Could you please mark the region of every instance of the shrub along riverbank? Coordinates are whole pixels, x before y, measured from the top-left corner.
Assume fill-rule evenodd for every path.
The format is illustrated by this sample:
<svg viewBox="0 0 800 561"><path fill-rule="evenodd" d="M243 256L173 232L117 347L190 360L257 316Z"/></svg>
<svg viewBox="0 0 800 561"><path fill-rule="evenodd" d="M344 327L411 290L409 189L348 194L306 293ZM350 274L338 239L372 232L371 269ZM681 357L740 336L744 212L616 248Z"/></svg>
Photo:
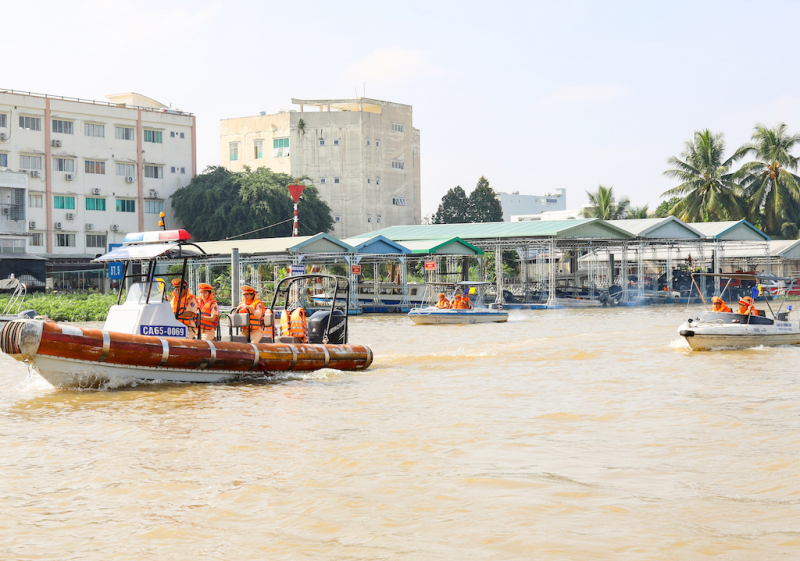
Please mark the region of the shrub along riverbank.
<svg viewBox="0 0 800 561"><path fill-rule="evenodd" d="M67 295L55 294L31 294L26 297L20 310L33 309L39 315L45 315L56 321L104 321L110 307L117 302L117 294L71 294ZM9 300L9 295L0 296L0 312L5 308ZM8 313L16 313L15 308Z"/></svg>

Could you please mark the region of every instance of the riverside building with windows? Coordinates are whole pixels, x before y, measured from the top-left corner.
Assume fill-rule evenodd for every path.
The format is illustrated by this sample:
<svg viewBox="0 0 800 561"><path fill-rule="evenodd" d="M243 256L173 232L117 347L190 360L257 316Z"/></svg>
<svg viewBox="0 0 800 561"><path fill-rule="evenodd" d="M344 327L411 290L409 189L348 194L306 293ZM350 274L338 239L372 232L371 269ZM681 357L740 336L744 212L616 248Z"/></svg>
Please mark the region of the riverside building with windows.
<svg viewBox="0 0 800 561"><path fill-rule="evenodd" d="M0 239L25 240L24 252L45 255L52 263L78 266L107 251L109 244L121 243L126 233L157 229L160 211L166 212L168 225L175 223L168 200L175 190L186 185L196 173L196 125L194 115L172 109L148 97L134 93L110 95L107 102L93 101L0 89L0 212ZM24 188L18 178L21 173L27 176Z"/></svg>
<svg viewBox="0 0 800 561"><path fill-rule="evenodd" d="M502 192L496 192L496 198L501 204L503 212L503 221L515 221L512 216L522 215L529 216L538 215L547 212L562 211L566 210L566 190L563 188L557 188L553 194L548 193L544 195L526 195L522 194L518 191L514 191L510 193Z"/></svg>
<svg viewBox="0 0 800 561"><path fill-rule="evenodd" d="M331 208L334 219L333 236L345 238L394 225L421 224L420 131L413 127L412 106L365 98L351 99L307 100L291 99L298 109L270 114L221 120L220 144L222 165L232 171L241 171L245 165L253 169L264 167L296 177L308 176ZM299 224L302 231L302 204Z"/></svg>

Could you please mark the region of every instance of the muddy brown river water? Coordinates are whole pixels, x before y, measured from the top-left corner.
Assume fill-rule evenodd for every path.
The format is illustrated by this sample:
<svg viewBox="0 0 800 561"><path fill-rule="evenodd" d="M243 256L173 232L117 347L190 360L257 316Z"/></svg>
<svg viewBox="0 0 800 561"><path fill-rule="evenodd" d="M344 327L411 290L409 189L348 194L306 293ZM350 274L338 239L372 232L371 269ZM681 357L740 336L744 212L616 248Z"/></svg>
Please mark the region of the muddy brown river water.
<svg viewBox="0 0 800 561"><path fill-rule="evenodd" d="M800 347L691 353L679 340L675 329L687 315L684 307L579 310L512 311L507 325L415 326L404 315L360 317L351 321L351 341L370 344L376 355L374 367L360 374L333 371L224 385L147 384L85 391L58 391L9 357L0 356L0 560L266 559L419 560L505 559L588 560L800 559Z"/></svg>

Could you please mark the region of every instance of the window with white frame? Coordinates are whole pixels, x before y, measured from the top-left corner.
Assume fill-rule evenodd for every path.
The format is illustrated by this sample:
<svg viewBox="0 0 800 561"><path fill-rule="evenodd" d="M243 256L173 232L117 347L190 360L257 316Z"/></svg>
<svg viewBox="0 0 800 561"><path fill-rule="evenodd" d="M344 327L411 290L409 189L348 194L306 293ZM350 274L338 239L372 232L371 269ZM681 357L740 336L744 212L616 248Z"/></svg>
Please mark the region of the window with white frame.
<svg viewBox="0 0 800 561"><path fill-rule="evenodd" d="M86 210L91 211L106 211L106 198L88 197L85 200L85 206Z"/></svg>
<svg viewBox="0 0 800 561"><path fill-rule="evenodd" d="M19 116L19 128L21 129L37 131L41 131L41 123L42 119L39 117L23 116Z"/></svg>
<svg viewBox="0 0 800 561"><path fill-rule="evenodd" d="M380 147L380 141L376 139L375 142L375 147Z"/></svg>
<svg viewBox="0 0 800 561"><path fill-rule="evenodd" d="M319 145L321 146L325 146L325 139L319 139Z"/></svg>
<svg viewBox="0 0 800 561"><path fill-rule="evenodd" d="M181 167L180 169L180 173L183 174L187 173L186 172L186 168L185 167Z"/></svg>
<svg viewBox="0 0 800 561"><path fill-rule="evenodd" d="M91 137L95 137L104 138L105 134L104 131L106 127L102 124L88 123L84 123L84 132L85 136Z"/></svg>
<svg viewBox="0 0 800 561"><path fill-rule="evenodd" d="M180 137L181 139L185 138L185 134L184 132L180 132Z"/></svg>
<svg viewBox="0 0 800 561"><path fill-rule="evenodd" d="M176 168L175 166L171 166L171 173L176 173Z"/></svg>
<svg viewBox="0 0 800 561"><path fill-rule="evenodd" d="M20 169L25 171L36 170L42 171L42 156L36 156L20 155Z"/></svg>
<svg viewBox="0 0 800 561"><path fill-rule="evenodd" d="M367 221L369 223L373 222L372 221L372 216L368 216Z"/></svg>
<svg viewBox="0 0 800 561"><path fill-rule="evenodd" d="M130 199L116 199L116 212L136 213L136 200Z"/></svg>
<svg viewBox="0 0 800 561"><path fill-rule="evenodd" d="M60 209L75 210L75 197L69 196L57 195L53 197L53 208Z"/></svg>
<svg viewBox="0 0 800 561"><path fill-rule="evenodd" d="M396 206L407 206L407 201L405 197L393 197L393 202L392 204Z"/></svg>
<svg viewBox="0 0 800 561"><path fill-rule="evenodd" d="M42 208L43 204L44 196L40 194L29 193L29 208Z"/></svg>
<svg viewBox="0 0 800 561"><path fill-rule="evenodd" d="M60 172L67 172L74 173L75 169L75 160L67 158L53 158L52 161L53 167L53 171Z"/></svg>
<svg viewBox="0 0 800 561"><path fill-rule="evenodd" d="M334 177L334 184L339 184L340 182L340 178L338 177Z"/></svg>
<svg viewBox="0 0 800 561"><path fill-rule="evenodd" d="M403 124L397 123L392 123L391 126L391 130L397 132L405 132L405 128Z"/></svg>
<svg viewBox="0 0 800 561"><path fill-rule="evenodd" d="M176 135L175 131L171 131L170 133L170 137L174 138Z"/></svg>
<svg viewBox="0 0 800 561"><path fill-rule="evenodd" d="M55 120L55 118L52 122L52 133L68 134L72 135L74 132L73 122L64 120Z"/></svg>
<svg viewBox="0 0 800 561"><path fill-rule="evenodd" d="M40 232L36 232L31 234L30 243L31 246L43 246L44 244L43 240L44 236L44 234Z"/></svg>
<svg viewBox="0 0 800 561"><path fill-rule="evenodd" d="M6 153L0 153L0 168L7 168L8 166L8 154Z"/></svg>
<svg viewBox="0 0 800 561"><path fill-rule="evenodd" d="M145 177L148 178L158 179L162 179L164 176L163 166L145 165L144 167Z"/></svg>
<svg viewBox="0 0 800 561"><path fill-rule="evenodd" d="M392 168L395 169L405 169L405 162L403 161L395 160L393 161L392 162Z"/></svg>
<svg viewBox="0 0 800 561"><path fill-rule="evenodd" d="M229 144L229 155L230 161L238 161L239 157L239 142L233 142Z"/></svg>
<svg viewBox="0 0 800 561"><path fill-rule="evenodd" d="M380 178L376 178L376 185L381 185L381 180Z"/></svg>
<svg viewBox="0 0 800 561"><path fill-rule="evenodd" d="M337 222L341 222L341 217L340 215L336 215L335 217L334 215L334 221Z"/></svg>
<svg viewBox="0 0 800 561"><path fill-rule="evenodd" d="M371 184L371 178L369 177L367 177L367 181L366 181L368 185Z"/></svg>
<svg viewBox="0 0 800 561"><path fill-rule="evenodd" d="M289 138L274 138L273 141L273 157L284 157L289 156Z"/></svg>
<svg viewBox="0 0 800 561"><path fill-rule="evenodd" d="M157 143L163 143L163 138L162 131L150 130L146 129L143 130L144 142Z"/></svg>
<svg viewBox="0 0 800 561"><path fill-rule="evenodd" d="M366 146L371 146L371 141L372 140L368 139L366 141Z"/></svg>
<svg viewBox="0 0 800 561"><path fill-rule="evenodd" d="M376 222L379 224L382 223L382 218L381 216L377 216L376 218Z"/></svg>
<svg viewBox="0 0 800 561"><path fill-rule="evenodd" d="M86 160L85 163L85 170L84 170L86 174L105 174L105 161L98 161Z"/></svg>
<svg viewBox="0 0 800 561"><path fill-rule="evenodd" d="M255 140L254 143L254 159L259 159L263 158L263 140Z"/></svg>
<svg viewBox="0 0 800 561"><path fill-rule="evenodd" d="M159 214L164 211L164 201L154 200L145 200L145 213L150 214Z"/></svg>
<svg viewBox="0 0 800 561"><path fill-rule="evenodd" d="M327 182L326 178L322 177L321 179L320 177L320 182L321 184L325 184Z"/></svg>
<svg viewBox="0 0 800 561"><path fill-rule="evenodd" d="M86 234L86 247L97 248L106 248L106 234Z"/></svg>
<svg viewBox="0 0 800 561"><path fill-rule="evenodd" d="M340 144L340 139L334 139L333 141L333 145L335 146L339 146Z"/></svg>
<svg viewBox="0 0 800 561"><path fill-rule="evenodd" d="M25 253L25 239L4 239L0 241L0 252L5 253Z"/></svg>
<svg viewBox="0 0 800 561"><path fill-rule="evenodd" d="M115 138L122 140L135 140L135 129L131 127L115 126Z"/></svg>
<svg viewBox="0 0 800 561"><path fill-rule="evenodd" d="M75 247L75 234L57 233L59 234L55 234L56 242L57 247Z"/></svg>
<svg viewBox="0 0 800 561"><path fill-rule="evenodd" d="M0 128L8 128L8 114L4 113L0 113Z"/></svg>
<svg viewBox="0 0 800 561"><path fill-rule="evenodd" d="M116 176L125 177L135 177L135 164L131 163L115 163L115 168Z"/></svg>

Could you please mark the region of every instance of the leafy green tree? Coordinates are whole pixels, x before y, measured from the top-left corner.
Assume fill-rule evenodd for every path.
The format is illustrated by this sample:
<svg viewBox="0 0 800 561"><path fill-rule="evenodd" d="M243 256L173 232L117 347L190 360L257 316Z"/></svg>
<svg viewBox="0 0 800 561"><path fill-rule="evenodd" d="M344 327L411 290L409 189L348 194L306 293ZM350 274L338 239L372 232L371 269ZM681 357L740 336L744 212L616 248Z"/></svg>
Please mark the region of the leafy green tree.
<svg viewBox="0 0 800 561"><path fill-rule="evenodd" d="M437 211L432 218L432 224L466 223L470 221L470 213L469 200L464 190L460 186L456 186L448 191L443 197Z"/></svg>
<svg viewBox="0 0 800 561"><path fill-rule="evenodd" d="M670 215L670 211L682 200L680 197L673 197L668 200L660 203L653 215L658 218L665 218Z"/></svg>
<svg viewBox="0 0 800 561"><path fill-rule="evenodd" d="M497 198L496 192L491 188L488 180L483 175L479 180L476 187L469 196L469 222L499 222L503 220L503 215L502 206L500 202Z"/></svg>
<svg viewBox="0 0 800 561"><path fill-rule="evenodd" d="M789 134L783 122L771 129L761 124L756 125L750 142L739 149L740 153L755 156L756 161L745 163L735 175L741 180L741 185L751 202L751 211L748 216L755 224L760 220L761 230L770 235L796 237L798 229L798 202L800 202L800 178L794 173L798 168L798 158L792 155L791 151L800 143L800 134Z"/></svg>
<svg viewBox="0 0 800 561"><path fill-rule="evenodd" d="M663 193L662 197L681 196L682 200L671 208L670 213L687 222L716 221L739 219L745 214L741 189L730 170L732 164L745 155L741 149L724 161L725 144L723 136L705 129L695 132L692 139L685 142L680 157L670 157L667 162L674 167L667 170L662 175L680 181L679 185Z"/></svg>
<svg viewBox="0 0 800 561"><path fill-rule="evenodd" d="M177 190L171 198L176 217L197 241L217 240L248 233L239 239L290 236L292 232L293 203L287 187L293 180L289 175L273 172L266 167L252 171L247 167L241 172L231 172L219 166L212 166L194 178L188 185ZM333 223L330 208L319 196L317 189L312 185L307 185L298 206L300 235L311 235L331 230ZM264 227L278 224L269 228Z"/></svg>
<svg viewBox="0 0 800 561"><path fill-rule="evenodd" d="M648 218L649 206L647 203L646 205L639 207L630 207L625 218L630 219L644 219Z"/></svg>
<svg viewBox="0 0 800 561"><path fill-rule="evenodd" d="M589 208L584 209L583 216L590 218L598 218L606 220L624 219L627 215L630 202L627 197L623 197L621 200L617 201L613 192L613 187L606 187L599 185L597 191L593 192L586 191L590 204Z"/></svg>

